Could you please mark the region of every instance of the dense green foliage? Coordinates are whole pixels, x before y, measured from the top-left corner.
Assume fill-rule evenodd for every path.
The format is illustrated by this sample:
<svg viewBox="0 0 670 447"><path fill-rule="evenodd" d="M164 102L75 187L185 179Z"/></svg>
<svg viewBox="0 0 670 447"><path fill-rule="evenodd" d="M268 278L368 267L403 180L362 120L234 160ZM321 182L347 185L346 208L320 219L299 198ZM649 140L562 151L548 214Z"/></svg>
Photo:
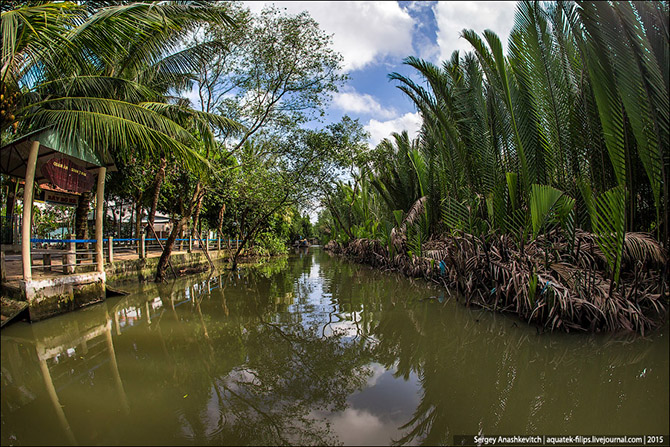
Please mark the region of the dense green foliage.
<svg viewBox="0 0 670 447"><path fill-rule="evenodd" d="M426 209L430 234L459 230L479 234L491 231L513 235L521 242L556 229L573 241L576 227L595 233L613 271L618 275L624 234L628 231L646 231L667 242L668 102L668 56L667 3L555 3L521 2L518 6L507 57L496 34L486 31L483 38L466 29L461 35L471 43L474 51L464 54L455 53L440 66L410 56L404 63L418 70L422 83L395 73L389 75L414 102L424 121L419 139L411 141L405 132L382 142L363 166L354 186L341 184L339 202L347 210L328 207L335 239L347 240L352 227L362 236L375 237L375 229L357 230L369 219L396 225L395 212L405 216L420 197L427 196ZM338 222L337 213L346 214L346 222Z"/></svg>
<svg viewBox="0 0 670 447"><path fill-rule="evenodd" d="M471 259L464 258L465 270L472 269L475 257L484 258L481 288L499 295L501 282L522 280L507 296L514 300L526 299L530 318L548 310L543 319L554 317L557 302L545 292L587 300L619 294L623 307L636 289L641 271L665 266L666 253L646 232L668 245L668 171L670 167L668 124L668 2L560 2L554 3L518 2L507 56L497 35L487 30L480 36L468 29L461 33L474 49L464 55L456 52L439 66L411 56L404 61L418 72L420 82L393 72L390 77L414 103L424 120L418 139L413 141L404 132L380 143L350 183L341 183L337 193L325 203L318 228L340 244L366 238L380 241L389 260L398 265L396 254L407 255L404 265L414 265L414 258L429 259L426 270L459 268L448 246L461 236L473 243L471 252L458 244L452 247L458 257L469 251ZM646 279L661 286L647 288L643 295L656 297L664 295L664 281ZM600 276L587 288L578 277L598 271ZM622 280L623 270L629 271L632 284ZM364 246L380 255L375 244ZM474 287L466 281L463 285L469 293ZM359 252L365 248L357 243L353 250Z"/></svg>
<svg viewBox="0 0 670 447"><path fill-rule="evenodd" d="M124 206L133 210L130 223L121 225L114 216L104 230L119 237L139 237L146 229L139 224L145 215L151 224L157 212L166 214L174 221L156 277L164 280L165 267L176 240L190 232L195 239L215 229L223 237L243 240L235 258L251 245L260 254L285 253L287 242L311 236L311 225L305 214L321 177L317 160L327 159L327 146L309 143L319 131L304 131L298 127L315 116L322 116L328 99L346 77L340 73L341 56L331 49L330 39L307 13L293 16L270 6L255 16L239 2L134 2L56 2L7 3L2 6L2 144L46 126L52 127L66 144L77 144L116 165L116 172L108 172L105 206L115 212ZM16 181L2 178L4 214L15 214ZM80 196L76 234L86 235L86 209L90 209L92 193ZM199 94L195 101L182 96L192 92Z"/></svg>
<svg viewBox="0 0 670 447"><path fill-rule="evenodd" d="M461 31L473 49L436 65L412 56L404 62L417 71L418 79L394 73L389 76L418 109L424 122L417 140L400 131L369 151L362 125L348 117L316 131L300 128L312 118L323 115L329 98L347 78L341 74L341 56L331 49L331 40L306 12L293 16L271 6L254 15L239 2L166 2L154 3L8 3L2 5L1 132L3 144L49 125L63 140L115 162L119 171L108 174L106 207L131 204L136 218L125 236L139 237L144 213L151 224L158 211L170 216L173 222L155 278L164 281L168 261L177 239L189 233L196 239L215 230L225 238L241 239L232 256L233 262L252 245L259 254L282 253L293 240L313 236L350 245L354 253L374 252L374 262L406 266L411 273L438 274L443 282L468 293L478 289L484 300L555 326L642 329L654 325L655 314L663 314L667 280L669 135L668 2L518 2L507 55L494 32ZM91 194L81 194L75 218L76 234L83 238ZM314 233L305 213L319 196L323 209ZM2 180L7 196L6 215L13 209L19 182ZM575 317L574 308L586 306L588 318Z"/></svg>

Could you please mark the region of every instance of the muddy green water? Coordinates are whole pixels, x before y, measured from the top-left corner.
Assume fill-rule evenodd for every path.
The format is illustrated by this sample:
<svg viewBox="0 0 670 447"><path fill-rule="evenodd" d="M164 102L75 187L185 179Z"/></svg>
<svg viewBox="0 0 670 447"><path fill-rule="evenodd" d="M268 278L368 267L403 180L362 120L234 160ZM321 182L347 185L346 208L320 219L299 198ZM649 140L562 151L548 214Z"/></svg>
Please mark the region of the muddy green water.
<svg viewBox="0 0 670 447"><path fill-rule="evenodd" d="M427 283L341 261L315 249L233 274L191 276L166 285L126 283L120 286L132 294L33 325L14 323L1 332L1 439L3 445L51 445L284 444L451 444L457 434L588 434L665 435L669 433L669 326L645 337L553 333L541 334L517 319L468 308Z"/></svg>

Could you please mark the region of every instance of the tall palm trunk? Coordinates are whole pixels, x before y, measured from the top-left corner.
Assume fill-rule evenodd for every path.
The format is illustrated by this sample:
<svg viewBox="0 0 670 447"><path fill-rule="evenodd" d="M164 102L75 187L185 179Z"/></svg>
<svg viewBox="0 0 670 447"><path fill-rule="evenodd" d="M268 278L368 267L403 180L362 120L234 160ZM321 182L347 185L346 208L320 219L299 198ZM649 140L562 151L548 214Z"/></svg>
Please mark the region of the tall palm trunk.
<svg viewBox="0 0 670 447"><path fill-rule="evenodd" d="M90 204L92 196L91 192L84 192L79 196L75 216L75 234L78 239L88 239L88 216ZM77 244L77 249L83 250L88 248L88 244L85 243ZM88 255L84 255L80 258L88 258Z"/></svg>

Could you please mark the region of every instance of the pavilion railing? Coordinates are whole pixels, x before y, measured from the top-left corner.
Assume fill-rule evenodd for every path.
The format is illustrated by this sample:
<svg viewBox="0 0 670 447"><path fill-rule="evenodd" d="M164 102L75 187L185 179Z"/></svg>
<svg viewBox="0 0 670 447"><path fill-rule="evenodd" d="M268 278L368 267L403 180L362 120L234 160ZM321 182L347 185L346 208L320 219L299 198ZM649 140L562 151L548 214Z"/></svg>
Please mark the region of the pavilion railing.
<svg viewBox="0 0 670 447"><path fill-rule="evenodd" d="M70 239L53 239L31 238L31 269L40 269L46 272L56 270L66 273L75 273L77 266L94 265L98 262L95 250L96 239L77 239L72 236ZM117 238L109 237L103 239L103 255L106 263L114 262L114 258L133 259L138 259L150 257L152 253L160 253L167 238ZM201 246L199 239L185 238L176 238L175 252L184 249L189 251L206 249L212 251L236 249L242 241L238 239L207 238Z"/></svg>

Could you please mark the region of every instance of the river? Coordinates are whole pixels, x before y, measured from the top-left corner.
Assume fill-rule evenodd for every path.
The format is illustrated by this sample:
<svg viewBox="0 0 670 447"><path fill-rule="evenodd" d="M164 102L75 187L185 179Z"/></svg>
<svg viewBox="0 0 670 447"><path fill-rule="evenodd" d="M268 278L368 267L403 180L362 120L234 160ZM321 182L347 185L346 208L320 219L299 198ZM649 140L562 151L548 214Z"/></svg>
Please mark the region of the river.
<svg viewBox="0 0 670 447"><path fill-rule="evenodd" d="M669 325L645 337L630 335L543 333L516 318L467 307L444 290L428 283L346 262L317 249L308 249L255 267L186 277L164 285L127 283L118 286L131 294L35 324L17 322L1 332L1 445L151 445L386 444L452 444L454 435L494 434L519 435L667 435L669 431Z"/></svg>

